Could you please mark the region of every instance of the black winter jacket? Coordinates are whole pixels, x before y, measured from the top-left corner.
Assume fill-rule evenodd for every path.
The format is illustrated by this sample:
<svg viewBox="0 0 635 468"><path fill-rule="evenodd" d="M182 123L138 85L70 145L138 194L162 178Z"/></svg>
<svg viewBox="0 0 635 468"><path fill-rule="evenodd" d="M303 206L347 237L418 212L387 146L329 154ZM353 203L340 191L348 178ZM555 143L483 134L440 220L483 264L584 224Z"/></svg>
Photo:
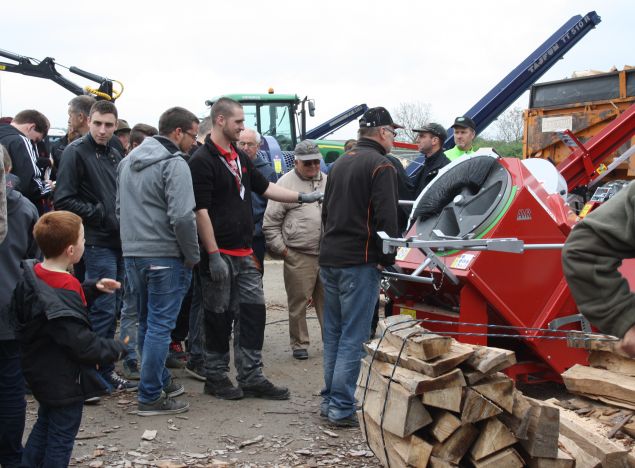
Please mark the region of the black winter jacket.
<svg viewBox="0 0 635 468"><path fill-rule="evenodd" d="M192 178L196 206L194 210L207 209L211 219L217 244L222 249L251 248L254 231L254 224L252 210L252 191L261 195L267 190L270 182L258 171L245 153L235 148L239 159L242 175L242 184L245 190L242 199L236 181L222 161L220 153L208 135L204 144L196 151L189 161Z"/></svg>
<svg viewBox="0 0 635 468"><path fill-rule="evenodd" d="M21 264L22 260L36 258L40 254L32 234L33 228L38 219L38 212L36 206L14 188L17 177L8 173L6 186L7 192L8 233L4 241L0 243L0 297L0 340L15 340L13 327L8 322L9 307L11 300L11 294L22 275Z"/></svg>
<svg viewBox="0 0 635 468"><path fill-rule="evenodd" d="M100 337L93 332L90 326L86 309L77 293L69 290L52 288L37 277L34 270L35 260L23 261L24 274L13 293L10 315L16 330L16 337L20 346L22 370L35 398L41 403L52 406L63 406L83 401L87 398L104 394L105 389L95 369L96 365L104 366L114 362L126 354L126 347L122 342ZM89 302L99 293L93 283L91 287L85 287L87 298Z"/></svg>
<svg viewBox="0 0 635 468"><path fill-rule="evenodd" d="M383 231L393 238L399 235L397 215L398 205L398 194L396 170L392 163L385 157L386 151L380 144L370 139L362 138L352 150L339 157L331 167L327 181L322 211L322 218L324 229L320 250L319 262L320 266L339 267L359 266L366 264L380 264L386 266L394 264L395 255L382 253L382 242L376 232Z"/></svg>
<svg viewBox="0 0 635 468"><path fill-rule="evenodd" d="M440 150L425 159L425 162L422 169L418 173L415 184L416 191L414 196L415 200L423 190L437 175L440 169L447 165L451 162L444 153L443 149Z"/></svg>
<svg viewBox="0 0 635 468"><path fill-rule="evenodd" d="M122 158L119 152L110 146L98 145L89 133L69 144L63 152L57 174L57 183L54 195L55 209L60 210L68 210L80 216L84 222L86 244L117 249L121 249L119 226L115 211L117 167Z"/></svg>

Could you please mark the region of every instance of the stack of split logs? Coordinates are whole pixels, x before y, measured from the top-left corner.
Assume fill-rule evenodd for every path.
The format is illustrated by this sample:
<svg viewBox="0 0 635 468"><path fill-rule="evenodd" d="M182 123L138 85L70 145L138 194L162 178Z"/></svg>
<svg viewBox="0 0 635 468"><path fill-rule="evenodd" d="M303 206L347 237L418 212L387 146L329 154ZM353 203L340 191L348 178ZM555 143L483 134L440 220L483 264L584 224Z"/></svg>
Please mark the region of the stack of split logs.
<svg viewBox="0 0 635 468"><path fill-rule="evenodd" d="M410 466L425 467L473 466L478 467L574 467L574 459L559 448L559 407L526 397L515 388L513 381L500 371L516 363L513 351L489 347L462 344L450 337L427 332L407 316L392 316L379 323L382 338L366 343L368 354L363 360L356 395L363 407L358 413L360 425L370 447L385 466L393 468Z"/></svg>

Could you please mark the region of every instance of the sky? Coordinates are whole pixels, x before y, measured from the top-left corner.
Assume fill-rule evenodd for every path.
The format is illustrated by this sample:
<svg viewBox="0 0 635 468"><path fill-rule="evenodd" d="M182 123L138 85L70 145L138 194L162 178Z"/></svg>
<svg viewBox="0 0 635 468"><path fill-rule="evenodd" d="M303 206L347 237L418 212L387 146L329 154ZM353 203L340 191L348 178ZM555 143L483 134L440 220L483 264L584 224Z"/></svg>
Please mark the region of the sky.
<svg viewBox="0 0 635 468"><path fill-rule="evenodd" d="M608 70L613 66L635 65L635 29L632 25L635 3L631 0L538 0L526 1L456 0L449 2L415 1L308 0L151 2L114 0L107 3L110 11L99 11L99 4L74 1L45 2L26 0L2 4L3 25L0 31L0 49L41 60L53 56L59 72L81 86L95 84L69 72L60 66L74 66L124 83L124 92L116 102L120 116L132 125L141 122L157 125L159 115L171 106L182 106L201 116L206 115L205 100L224 93L265 93L270 86L278 93L296 94L316 100L316 116L306 123L309 129L359 103L395 109L401 102L429 103L433 120L449 127L455 117L467 111L488 91L572 16L595 10L603 20L539 81L563 80L577 70ZM11 116L23 109L36 108L49 117L53 127L66 128L68 102L74 95L51 81L0 71L0 115ZM356 125L352 123L333 136L340 138L355 137ZM529 98L526 92L512 107L527 108Z"/></svg>

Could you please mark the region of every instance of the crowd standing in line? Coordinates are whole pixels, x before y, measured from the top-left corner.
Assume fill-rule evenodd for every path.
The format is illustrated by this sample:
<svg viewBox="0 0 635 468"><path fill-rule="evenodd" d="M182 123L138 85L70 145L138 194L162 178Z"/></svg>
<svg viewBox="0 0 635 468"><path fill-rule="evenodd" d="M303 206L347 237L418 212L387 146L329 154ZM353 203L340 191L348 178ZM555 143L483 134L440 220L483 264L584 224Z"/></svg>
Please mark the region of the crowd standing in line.
<svg viewBox="0 0 635 468"><path fill-rule="evenodd" d="M370 108L360 120L359 139L346 141L346 153L332 165L328 176L319 169L322 157L316 144L304 140L296 146L294 168L280 179L260 149L260 134L245 127L242 105L228 98L220 98L203 121L184 108L172 107L162 114L157 128L140 122L130 128L113 103L79 95L68 103L68 132L51 149L52 164L42 160L37 144L46 138L50 123L38 110L25 110L0 126L1 175L0 180L0 287L15 294L0 297L0 465L5 466L38 466L42 460L54 460L60 467L69 461L85 403L98 401L100 395L118 391L136 392L140 417L188 411L188 403L178 398L185 388L173 379L168 367L185 367L186 372L205 383L202 391L222 400L254 397L278 400L289 399L291 391L264 376L262 358L266 313L262 280L265 250L282 257L289 310L290 345L294 359L307 359L310 344L306 319L306 305L314 304L324 343L324 382L320 414L335 426L356 425L354 390L362 349L378 302L380 270L394 262L394 256L382 254L378 230L397 237L405 227L404 211L398 208L398 199L413 199L415 191L399 160L389 155L398 126L384 107ZM439 155L445 132L437 123L418 129L420 151L431 158ZM23 452L25 378L40 406L38 418ZM237 384L229 379L232 334ZM459 118L453 128L473 129L468 118ZM122 377L113 364L121 358Z"/></svg>

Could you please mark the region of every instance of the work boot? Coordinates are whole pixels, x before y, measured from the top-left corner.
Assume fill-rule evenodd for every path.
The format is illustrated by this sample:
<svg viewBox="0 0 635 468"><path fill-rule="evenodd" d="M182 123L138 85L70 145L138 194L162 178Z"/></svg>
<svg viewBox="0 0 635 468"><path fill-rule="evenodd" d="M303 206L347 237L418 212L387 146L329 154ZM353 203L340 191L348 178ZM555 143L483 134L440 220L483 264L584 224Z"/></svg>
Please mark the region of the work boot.
<svg viewBox="0 0 635 468"><path fill-rule="evenodd" d="M253 385L241 385L242 393L243 391L245 397L251 397L275 400L286 400L290 398L290 391L285 387L279 387L275 385L268 380L265 379L264 381Z"/></svg>
<svg viewBox="0 0 635 468"><path fill-rule="evenodd" d="M226 376L217 380L207 379L204 388L204 393L214 396L219 399L234 400L242 399L244 395L243 391L240 387L234 386L230 379Z"/></svg>

